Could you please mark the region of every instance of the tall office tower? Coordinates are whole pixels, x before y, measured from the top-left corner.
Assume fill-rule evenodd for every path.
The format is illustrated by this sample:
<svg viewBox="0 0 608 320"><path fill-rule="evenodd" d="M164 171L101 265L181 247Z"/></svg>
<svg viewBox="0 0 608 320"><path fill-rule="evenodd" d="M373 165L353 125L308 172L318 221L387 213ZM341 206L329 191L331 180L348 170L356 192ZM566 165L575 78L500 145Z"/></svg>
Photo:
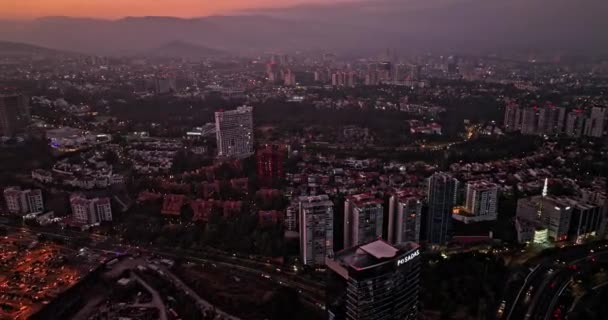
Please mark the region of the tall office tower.
<svg viewBox="0 0 608 320"><path fill-rule="evenodd" d="M81 195L74 194L70 196L70 203L72 210L73 217L76 223L81 224L93 224L105 221L112 221L112 216L111 203L109 198L100 198L88 199Z"/></svg>
<svg viewBox="0 0 608 320"><path fill-rule="evenodd" d="M586 118L582 110L576 110L568 113L566 123L566 127L565 132L568 136L573 137L581 137L585 126Z"/></svg>
<svg viewBox="0 0 608 320"><path fill-rule="evenodd" d="M557 241L562 241L567 240L572 213L572 208L574 203L567 199L551 196L545 196L541 201L543 202L541 216L541 221L547 222L548 236L550 240Z"/></svg>
<svg viewBox="0 0 608 320"><path fill-rule="evenodd" d="M235 110L215 112L216 137L217 139L218 157L241 158L245 158L253 154L254 141L253 140L253 125L252 114L253 108L249 106L241 106Z"/></svg>
<svg viewBox="0 0 608 320"><path fill-rule="evenodd" d="M256 152L257 172L259 181L262 186L269 187L277 184L285 179L285 161L287 154L287 150L284 146L272 145L267 145Z"/></svg>
<svg viewBox="0 0 608 320"><path fill-rule="evenodd" d="M326 289L328 320L417 320L418 312L420 265L420 252L418 244L411 242L402 243L392 246L381 240L376 241L339 251L333 258L327 258L326 263L328 267L328 281Z"/></svg>
<svg viewBox="0 0 608 320"><path fill-rule="evenodd" d="M383 201L370 194L361 194L357 195L348 196L345 201L344 216L344 248L352 247L364 243L370 242L382 237L383 233Z"/></svg>
<svg viewBox="0 0 608 320"><path fill-rule="evenodd" d="M590 237L601 236L602 223L604 219L603 214L604 209L602 205L581 201L578 201L574 204L569 227L568 238L579 243Z"/></svg>
<svg viewBox="0 0 608 320"><path fill-rule="evenodd" d="M421 215L422 203L418 197L410 195L406 193L398 192L390 198L389 202L388 225L388 241L393 244L398 244L406 242L414 242L418 243L420 240Z"/></svg>
<svg viewBox="0 0 608 320"><path fill-rule="evenodd" d="M458 180L446 173L439 172L432 175L428 180L428 200L429 210L427 222L427 240L430 244L439 245L445 245L449 239L449 233L451 226L451 222L453 210L456 200L458 184Z"/></svg>
<svg viewBox="0 0 608 320"><path fill-rule="evenodd" d="M333 255L333 226L334 220L333 207L333 203L327 195L303 197L299 199L299 224L300 248L301 260L305 265L316 266L320 266L324 264L327 256Z"/></svg>
<svg viewBox="0 0 608 320"><path fill-rule="evenodd" d="M15 214L24 215L32 213L39 213L44 211L44 204L41 190L37 189L33 190L22 190L18 187L7 187L4 191L4 196L6 205L9 212Z"/></svg>
<svg viewBox="0 0 608 320"><path fill-rule="evenodd" d="M26 127L30 120L29 101L27 97L23 95L13 94L15 95L0 95L0 135L5 136L11 136Z"/></svg>
<svg viewBox="0 0 608 320"><path fill-rule="evenodd" d="M504 125L505 131L510 132L518 131L521 126L521 114L519 105L511 103L506 106L504 120Z"/></svg>
<svg viewBox="0 0 608 320"><path fill-rule="evenodd" d="M521 133L528 135L537 134L538 112L537 108L524 108L522 112L521 129Z"/></svg>
<svg viewBox="0 0 608 320"><path fill-rule="evenodd" d="M589 128L585 134L592 137L602 137L604 132L604 127L606 119L607 112L607 108L603 107L596 106L591 109L591 114L589 120L588 119L589 124Z"/></svg>
<svg viewBox="0 0 608 320"><path fill-rule="evenodd" d="M488 221L497 219L498 186L492 183L491 183L485 181L467 182L466 193L466 200L465 207L468 213L469 213L478 221Z"/></svg>

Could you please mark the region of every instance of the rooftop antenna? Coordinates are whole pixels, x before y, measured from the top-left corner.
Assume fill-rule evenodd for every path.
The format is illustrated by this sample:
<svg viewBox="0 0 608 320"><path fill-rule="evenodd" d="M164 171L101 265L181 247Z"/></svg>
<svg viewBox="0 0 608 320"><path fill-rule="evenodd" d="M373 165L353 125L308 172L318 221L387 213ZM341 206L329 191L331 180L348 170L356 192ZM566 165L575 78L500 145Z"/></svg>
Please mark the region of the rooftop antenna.
<svg viewBox="0 0 608 320"><path fill-rule="evenodd" d="M541 200L539 204L538 214L538 218L540 219L542 214L543 207L543 203L545 198L548 194L548 178L546 178L544 182L544 184L542 192L542 196Z"/></svg>

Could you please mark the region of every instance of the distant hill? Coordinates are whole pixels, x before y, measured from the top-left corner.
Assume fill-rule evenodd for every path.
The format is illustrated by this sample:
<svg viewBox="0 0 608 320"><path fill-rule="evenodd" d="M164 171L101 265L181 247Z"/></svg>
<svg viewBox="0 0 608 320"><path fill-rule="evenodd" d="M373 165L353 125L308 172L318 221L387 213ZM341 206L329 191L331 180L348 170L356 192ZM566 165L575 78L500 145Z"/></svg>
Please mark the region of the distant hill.
<svg viewBox="0 0 608 320"><path fill-rule="evenodd" d="M0 40L26 42L48 47L101 55L145 52L155 47L170 54L203 54L206 47L233 53L255 53L272 51L319 50L351 53L356 51L379 52L389 47L402 51L435 51L468 52L516 50L539 50L552 53L608 53L608 19L604 18L608 10L607 0L358 0L350 3L332 2L322 5L306 5L289 8L248 11L230 16L216 16L187 19L167 17L132 17L116 20L57 17L45 18L28 21L0 21ZM184 43L162 48L177 39Z"/></svg>
<svg viewBox="0 0 608 320"><path fill-rule="evenodd" d="M224 51L190 43L181 41L172 41L158 47L144 52L142 53L148 56L167 57L176 58L197 59L216 56L225 54Z"/></svg>
<svg viewBox="0 0 608 320"><path fill-rule="evenodd" d="M10 56L33 55L50 55L65 54L67 53L56 50L34 45L24 43L14 42L0 41L0 56Z"/></svg>

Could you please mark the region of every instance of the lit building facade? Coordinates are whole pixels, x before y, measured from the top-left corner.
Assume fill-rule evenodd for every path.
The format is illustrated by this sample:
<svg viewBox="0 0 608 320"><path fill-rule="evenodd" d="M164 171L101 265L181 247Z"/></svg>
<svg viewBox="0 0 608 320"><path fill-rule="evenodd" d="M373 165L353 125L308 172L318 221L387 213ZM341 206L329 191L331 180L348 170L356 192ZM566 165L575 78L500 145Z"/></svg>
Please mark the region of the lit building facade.
<svg viewBox="0 0 608 320"><path fill-rule="evenodd" d="M357 195L348 196L345 201L344 216L344 248L347 248L372 241L382 237L383 233L384 210L383 201L370 194L361 194Z"/></svg>
<svg viewBox="0 0 608 320"><path fill-rule="evenodd" d="M591 203L576 203L573 207L570 224L568 237L576 242L580 242L586 239L599 236L605 219L603 215L603 206Z"/></svg>
<svg viewBox="0 0 608 320"><path fill-rule="evenodd" d="M72 195L70 198L70 203L74 220L77 224L88 225L99 223L106 221L112 221L112 212L110 198L100 198L88 199L80 195Z"/></svg>
<svg viewBox="0 0 608 320"><path fill-rule="evenodd" d="M9 212L14 214L25 215L33 213L40 213L44 211L44 205L42 191L38 189L32 190L22 190L18 187L9 187L4 190L4 196L6 205Z"/></svg>
<svg viewBox="0 0 608 320"><path fill-rule="evenodd" d="M248 106L240 106L236 110L224 111L219 111L215 113L216 136L218 152L218 157L225 158L245 158L252 155L254 151L253 126L253 121L252 116L253 108Z"/></svg>
<svg viewBox="0 0 608 320"><path fill-rule="evenodd" d="M393 244L397 244L407 242L414 242L418 243L420 239L421 217L422 203L419 197L406 195L396 194L389 199L388 230L388 241Z"/></svg>
<svg viewBox="0 0 608 320"><path fill-rule="evenodd" d="M303 197L299 199L299 226L300 248L301 259L303 264L313 266L322 266L325 262L325 257L333 254L333 228L334 218L333 203L327 195Z"/></svg>
<svg viewBox="0 0 608 320"><path fill-rule="evenodd" d="M256 152L257 172L260 183L264 186L272 186L284 180L285 178L285 160L287 153L286 147L281 146L267 145Z"/></svg>
<svg viewBox="0 0 608 320"><path fill-rule="evenodd" d="M497 218L498 186L495 184L484 181L467 182L466 191L466 198L465 209L470 215L472 220L477 221L489 221L498 219Z"/></svg>

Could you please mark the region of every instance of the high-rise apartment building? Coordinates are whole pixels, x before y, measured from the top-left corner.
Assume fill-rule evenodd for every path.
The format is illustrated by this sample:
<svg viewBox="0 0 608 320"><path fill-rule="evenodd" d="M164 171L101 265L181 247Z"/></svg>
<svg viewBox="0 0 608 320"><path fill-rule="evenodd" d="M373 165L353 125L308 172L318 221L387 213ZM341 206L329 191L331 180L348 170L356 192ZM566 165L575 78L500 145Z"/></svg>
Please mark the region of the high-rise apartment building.
<svg viewBox="0 0 608 320"><path fill-rule="evenodd" d="M574 137L581 137L583 133L587 119L585 115L582 110L575 110L568 113L566 121L566 127L565 132L567 136Z"/></svg>
<svg viewBox="0 0 608 320"><path fill-rule="evenodd" d="M422 203L420 198L406 193L397 193L389 199L388 228L388 241L393 244L398 244L406 242L414 242L419 243L420 239L421 219Z"/></svg>
<svg viewBox="0 0 608 320"><path fill-rule="evenodd" d="M334 258L328 258L326 263L329 271L326 293L327 301L328 319L333 320L413 320L417 319L419 306L420 250L418 244L411 242L391 245L381 240L376 240L372 242L345 249L335 254Z"/></svg>
<svg viewBox="0 0 608 320"><path fill-rule="evenodd" d="M112 212L110 198L100 198L88 199L82 195L74 194L70 196L70 205L71 205L74 222L78 224L89 225L99 223L105 221L112 221Z"/></svg>
<svg viewBox="0 0 608 320"><path fill-rule="evenodd" d="M456 200L458 184L458 180L446 173L439 172L432 175L428 180L428 205L429 209L427 221L427 240L430 244L439 245L445 245L449 239L449 234L451 227L452 214Z"/></svg>
<svg viewBox="0 0 608 320"><path fill-rule="evenodd" d="M257 173L260 184L264 186L271 186L285 179L285 161L287 154L287 149L283 146L271 145L267 145L256 151Z"/></svg>
<svg viewBox="0 0 608 320"><path fill-rule="evenodd" d="M495 184L484 181L467 182L466 191L466 197L465 210L477 221L488 221L497 219L498 186Z"/></svg>
<svg viewBox="0 0 608 320"><path fill-rule="evenodd" d="M521 122L521 134L528 135L537 134L538 119L539 113L538 109L536 108L526 108L522 110L521 117L522 115Z"/></svg>
<svg viewBox="0 0 608 320"><path fill-rule="evenodd" d="M557 134L561 133L563 130L565 114L565 108L561 107L557 107L550 105L540 109L538 119L538 133L550 135Z"/></svg>
<svg viewBox="0 0 608 320"><path fill-rule="evenodd" d="M511 102L505 109L504 123L505 131L510 132L520 131L522 134L531 135L542 134L551 135L563 133L566 114L566 109L562 107L557 107L550 104L544 107L538 106L523 108Z"/></svg>
<svg viewBox="0 0 608 320"><path fill-rule="evenodd" d="M333 226L334 220L333 203L327 195L303 197L299 199L299 221L300 251L302 263L306 265L317 266L324 265L326 256L333 255Z"/></svg>
<svg viewBox="0 0 608 320"><path fill-rule="evenodd" d="M344 248L347 248L372 241L382 237L383 233L384 210L383 201L370 194L361 194L357 195L348 196L345 201L344 216Z"/></svg>
<svg viewBox="0 0 608 320"><path fill-rule="evenodd" d="M33 190L22 190L18 187L9 187L4 190L4 196L6 205L9 212L15 214L24 215L34 213L40 213L44 211L44 204L41 190L37 189Z"/></svg>
<svg viewBox="0 0 608 320"><path fill-rule="evenodd" d="M254 150L253 129L253 121L252 116L253 108L249 106L240 106L236 110L224 111L219 111L215 113L216 134L218 153L218 157L239 158L245 158L253 154Z"/></svg>
<svg viewBox="0 0 608 320"><path fill-rule="evenodd" d="M30 119L29 104L29 100L25 95L13 94L11 95L0 95L0 136L12 136L27 126Z"/></svg>
<svg viewBox="0 0 608 320"><path fill-rule="evenodd" d="M505 131L510 132L519 131L521 127L521 117L520 106L513 103L511 103L506 106L504 120L504 125Z"/></svg>
<svg viewBox="0 0 608 320"><path fill-rule="evenodd" d="M588 124L585 131L587 136L596 137L602 137L604 133L604 130L607 113L607 108L598 106L596 106L591 109L590 117L588 120Z"/></svg>

